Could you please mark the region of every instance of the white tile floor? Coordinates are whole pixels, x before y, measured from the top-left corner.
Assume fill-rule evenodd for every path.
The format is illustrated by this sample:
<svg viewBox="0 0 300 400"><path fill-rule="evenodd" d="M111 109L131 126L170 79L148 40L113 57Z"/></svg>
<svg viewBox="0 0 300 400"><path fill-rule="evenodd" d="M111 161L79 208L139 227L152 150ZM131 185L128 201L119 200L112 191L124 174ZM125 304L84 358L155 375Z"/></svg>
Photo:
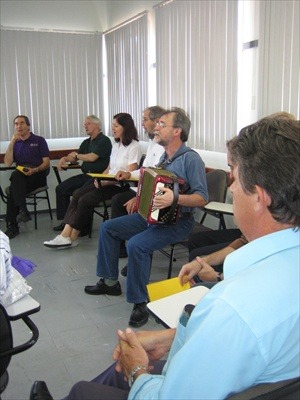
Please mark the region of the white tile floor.
<svg viewBox="0 0 300 400"><path fill-rule="evenodd" d="M32 260L37 266L36 271L27 278L27 282L33 289L31 294L41 305L41 311L31 317L41 333L38 342L30 349L13 357L8 369L10 379L7 387L1 396L2 400L28 400L31 386L35 380L45 380L55 399L60 399L66 395L73 384L79 380L91 380L112 363L112 352L116 343L116 330L127 326L132 306L126 302L124 294L118 297L86 295L83 290L85 285L96 283L96 263L98 228L101 219L95 218L92 238L84 237L79 239L79 246L68 250L52 250L43 246L43 241L55 237L51 227L57 224L56 220L50 221L48 214L39 214L38 219L38 231L34 230L33 221L22 225L20 235L10 241L13 254ZM168 259L159 252L154 252L151 281L166 279ZM29 337L28 331L22 322L17 321L13 323L14 344L20 344ZM187 249L179 246L176 252L177 260L174 264L173 275L177 274L182 264L186 262L188 257ZM148 323L142 328L151 330L162 329L151 317ZM120 277L120 282L125 293L126 278ZM126 263L127 259L120 259L120 270ZM0 228L5 231L5 222L0 222Z"/></svg>

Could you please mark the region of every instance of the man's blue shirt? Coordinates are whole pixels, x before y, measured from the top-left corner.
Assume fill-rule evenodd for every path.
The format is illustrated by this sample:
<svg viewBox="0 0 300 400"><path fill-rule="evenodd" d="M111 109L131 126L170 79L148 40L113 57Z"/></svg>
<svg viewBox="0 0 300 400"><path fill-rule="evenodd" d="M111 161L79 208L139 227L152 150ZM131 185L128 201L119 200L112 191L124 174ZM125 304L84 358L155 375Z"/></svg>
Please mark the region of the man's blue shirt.
<svg viewBox="0 0 300 400"><path fill-rule="evenodd" d="M232 393L239 392L251 386L266 382L274 382L299 376L299 280L299 230L286 229L262 237L247 244L227 257L224 266L224 281L215 285L194 309L186 327L179 325L162 375L143 374L135 381L128 398L133 399L224 399Z"/></svg>

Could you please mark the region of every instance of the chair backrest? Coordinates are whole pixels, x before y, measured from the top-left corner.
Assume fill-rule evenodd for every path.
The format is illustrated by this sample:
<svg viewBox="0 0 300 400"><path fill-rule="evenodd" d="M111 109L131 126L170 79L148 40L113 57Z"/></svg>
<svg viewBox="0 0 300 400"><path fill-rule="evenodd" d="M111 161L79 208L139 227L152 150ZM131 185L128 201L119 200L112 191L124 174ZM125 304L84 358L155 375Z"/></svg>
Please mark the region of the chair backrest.
<svg viewBox="0 0 300 400"><path fill-rule="evenodd" d="M297 378L271 383L260 384L249 388L241 392L231 396L226 399L229 400L299 400L300 396L300 377Z"/></svg>
<svg viewBox="0 0 300 400"><path fill-rule="evenodd" d="M6 370L10 362L11 356L12 355L2 357L2 353L4 353L9 350L13 348L13 341L11 325L9 318L6 311L4 307L0 303L0 328L1 326L0 333L0 378Z"/></svg>
<svg viewBox="0 0 300 400"><path fill-rule="evenodd" d="M146 154L143 154L140 160L139 165L139 170L143 165L143 163L146 157Z"/></svg>
<svg viewBox="0 0 300 400"><path fill-rule="evenodd" d="M227 174L224 170L218 169L210 171L206 174L209 199L209 202L220 202L224 203L226 198L227 188L228 187L227 182Z"/></svg>

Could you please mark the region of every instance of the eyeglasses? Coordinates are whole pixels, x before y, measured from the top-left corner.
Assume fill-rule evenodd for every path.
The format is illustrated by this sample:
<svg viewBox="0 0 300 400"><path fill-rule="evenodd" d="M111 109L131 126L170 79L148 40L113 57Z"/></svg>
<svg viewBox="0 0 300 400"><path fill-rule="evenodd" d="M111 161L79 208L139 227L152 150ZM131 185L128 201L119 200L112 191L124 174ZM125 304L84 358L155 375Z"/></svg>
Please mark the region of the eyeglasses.
<svg viewBox="0 0 300 400"><path fill-rule="evenodd" d="M165 124L164 122L158 121L156 125L157 126L159 126L161 128L169 127L176 128L174 126Z"/></svg>

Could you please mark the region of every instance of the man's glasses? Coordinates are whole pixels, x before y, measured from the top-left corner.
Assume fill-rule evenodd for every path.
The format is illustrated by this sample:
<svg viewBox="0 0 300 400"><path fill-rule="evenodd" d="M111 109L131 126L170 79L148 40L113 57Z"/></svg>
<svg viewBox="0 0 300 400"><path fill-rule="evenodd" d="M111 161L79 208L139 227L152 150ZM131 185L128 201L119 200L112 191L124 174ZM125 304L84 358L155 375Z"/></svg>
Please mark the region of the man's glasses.
<svg viewBox="0 0 300 400"><path fill-rule="evenodd" d="M174 126L165 124L164 122L158 121L156 125L160 127L161 128L170 127L174 128Z"/></svg>

